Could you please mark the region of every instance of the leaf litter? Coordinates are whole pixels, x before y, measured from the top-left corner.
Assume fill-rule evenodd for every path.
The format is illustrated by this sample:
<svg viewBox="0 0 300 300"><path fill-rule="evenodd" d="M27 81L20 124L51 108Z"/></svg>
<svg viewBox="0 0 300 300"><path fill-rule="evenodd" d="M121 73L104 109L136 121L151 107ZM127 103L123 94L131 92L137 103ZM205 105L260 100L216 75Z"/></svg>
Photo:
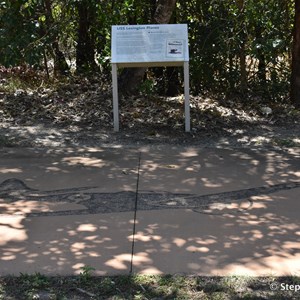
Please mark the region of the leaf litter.
<svg viewBox="0 0 300 300"><path fill-rule="evenodd" d="M259 97L250 97L243 99L239 97L229 97L204 94L190 97L191 119L191 133L184 133L184 98L182 94L177 97L168 97L140 94L133 96L120 96L119 106L120 126L120 133L113 132L113 111L111 85L110 81L104 78L79 78L75 77L67 81L34 89L16 89L12 91L6 91L0 88L0 136L9 140L14 144L39 146L86 145L117 144L168 144L210 146L224 146L241 147L258 146L299 147L300 111L287 102L281 102L269 101L269 103Z"/></svg>

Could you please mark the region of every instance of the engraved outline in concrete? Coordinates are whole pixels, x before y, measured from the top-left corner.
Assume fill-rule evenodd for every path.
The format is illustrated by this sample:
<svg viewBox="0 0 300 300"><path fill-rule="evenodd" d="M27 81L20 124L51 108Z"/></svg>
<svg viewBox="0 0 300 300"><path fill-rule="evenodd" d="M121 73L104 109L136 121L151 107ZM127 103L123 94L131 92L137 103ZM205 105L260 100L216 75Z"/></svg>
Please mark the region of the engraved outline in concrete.
<svg viewBox="0 0 300 300"><path fill-rule="evenodd" d="M135 206L136 192L126 191L110 193L92 192L97 186L84 187L45 191L40 191L29 187L21 180L15 178L11 178L4 181L0 184L0 202L9 204L19 200L45 202L58 203L76 203L84 206L85 208L73 210L38 212L22 213L27 217L69 215L100 214L135 211ZM138 191L138 199L137 210L187 209L191 209L199 213L218 215L223 215L227 213L240 213L246 211L251 208L252 202L251 197L255 196L272 194L279 191L295 189L300 187L300 182L291 182L281 184L264 186L227 192L204 195L165 192L143 191ZM2 213L2 215L12 215L7 213Z"/></svg>

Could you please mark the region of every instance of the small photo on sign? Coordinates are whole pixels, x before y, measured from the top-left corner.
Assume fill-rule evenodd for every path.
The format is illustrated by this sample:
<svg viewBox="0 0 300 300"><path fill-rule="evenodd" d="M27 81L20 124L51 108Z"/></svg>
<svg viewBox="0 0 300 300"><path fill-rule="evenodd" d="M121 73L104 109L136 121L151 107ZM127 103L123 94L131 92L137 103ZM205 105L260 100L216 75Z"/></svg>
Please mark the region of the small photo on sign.
<svg viewBox="0 0 300 300"><path fill-rule="evenodd" d="M171 39L167 40L167 57L184 57L184 40L178 40Z"/></svg>

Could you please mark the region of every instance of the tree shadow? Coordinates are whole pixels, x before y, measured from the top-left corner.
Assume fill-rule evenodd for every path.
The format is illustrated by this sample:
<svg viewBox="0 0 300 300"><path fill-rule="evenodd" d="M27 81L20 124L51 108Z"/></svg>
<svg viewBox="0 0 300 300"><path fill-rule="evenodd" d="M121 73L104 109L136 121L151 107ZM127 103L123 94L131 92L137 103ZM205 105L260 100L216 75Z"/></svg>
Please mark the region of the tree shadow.
<svg viewBox="0 0 300 300"><path fill-rule="evenodd" d="M1 216L1 274L33 273L37 271L46 274L79 274L82 267L88 265L94 267L97 275L116 274L128 274L133 266L133 272L152 274L179 273L206 275L244 274L253 275L287 275L300 270L298 213L299 177L299 160L297 154L275 151L264 151L184 148L180 147L156 148L141 147L140 151L133 149L98 150L94 149L71 149L57 153L49 151L41 152L16 151L7 154L1 162L0 178L4 183L0 184ZM4 181L13 176L16 181ZM17 188L13 189L13 183L17 184Z"/></svg>

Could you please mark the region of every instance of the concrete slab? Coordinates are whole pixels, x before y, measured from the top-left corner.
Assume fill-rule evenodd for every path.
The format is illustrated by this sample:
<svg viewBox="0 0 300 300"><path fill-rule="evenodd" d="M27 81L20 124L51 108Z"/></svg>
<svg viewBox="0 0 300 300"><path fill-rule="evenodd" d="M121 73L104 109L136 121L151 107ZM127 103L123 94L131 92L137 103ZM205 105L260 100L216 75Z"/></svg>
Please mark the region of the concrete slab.
<svg viewBox="0 0 300 300"><path fill-rule="evenodd" d="M71 275L78 274L82 271L81 267L90 266L96 269L95 274L98 275L129 274L131 260L132 242L133 213L128 213L116 214L77 215L26 218L25 216L1 216L0 233L0 276L10 274L19 276L20 272L31 274L38 272L49 275Z"/></svg>
<svg viewBox="0 0 300 300"><path fill-rule="evenodd" d="M135 252L133 263L135 273L184 273L206 275L246 274L251 275L288 275L300 272L299 241L300 229L298 224L300 185L300 154L295 152L207 149L158 147L139 149L71 149L41 151L17 149L1 150L0 165L0 275L39 272L52 275L66 275L79 274L83 265L94 266L98 275L128 274L131 266L133 240ZM133 221L136 195L138 201L137 221ZM132 236L134 222L136 226L136 236ZM138 168L141 151L140 173L138 177ZM136 194L137 185L140 191Z"/></svg>
<svg viewBox="0 0 300 300"><path fill-rule="evenodd" d="M165 191L173 193L185 193L201 195L232 191L267 185L272 185L300 180L300 158L299 154L276 151L256 151L248 149L236 149L232 150L220 149L212 149L206 148L202 149L173 147L168 148L152 149L146 149L142 152L140 177L139 186L139 191L151 191L160 192Z"/></svg>
<svg viewBox="0 0 300 300"><path fill-rule="evenodd" d="M249 199L244 199L239 202L233 201L231 207L215 207L211 212L216 214L209 214L197 209L176 209L144 211L138 211L137 216L135 252L133 263L135 273L152 274L171 273L206 275L251 275L255 276L274 275L300 275L300 228L299 219L300 203L299 199L300 187L288 190L282 191L267 195L254 196ZM244 201L250 201L253 205L246 207Z"/></svg>
<svg viewBox="0 0 300 300"><path fill-rule="evenodd" d="M175 148L147 149L142 152L136 232L135 241L134 272L150 274L171 273L182 273L204 275L230 275L234 274L253 275L288 275L300 272L299 239L299 227L295 206L299 208L300 165L299 152L267 151L255 151L248 149L202 149L173 147Z"/></svg>
<svg viewBox="0 0 300 300"><path fill-rule="evenodd" d="M78 188L94 188L98 191L104 192L135 191L136 187L136 183L139 152L135 150L111 149L107 150L99 149L66 149L59 151L36 151L33 149L9 149L1 153L0 164L0 183L7 179L13 178L21 180L30 188L42 191L54 191Z"/></svg>
<svg viewBox="0 0 300 300"><path fill-rule="evenodd" d="M64 151L35 151L31 149L9 149L1 153L0 164L0 275L39 272L43 274L52 274L68 275L77 274L81 271L80 267L87 265L94 267L97 275L129 273L131 260L133 223L139 153L133 150L110 149L106 151L99 149L64 149Z"/></svg>

